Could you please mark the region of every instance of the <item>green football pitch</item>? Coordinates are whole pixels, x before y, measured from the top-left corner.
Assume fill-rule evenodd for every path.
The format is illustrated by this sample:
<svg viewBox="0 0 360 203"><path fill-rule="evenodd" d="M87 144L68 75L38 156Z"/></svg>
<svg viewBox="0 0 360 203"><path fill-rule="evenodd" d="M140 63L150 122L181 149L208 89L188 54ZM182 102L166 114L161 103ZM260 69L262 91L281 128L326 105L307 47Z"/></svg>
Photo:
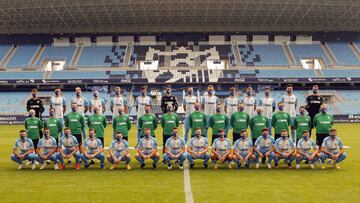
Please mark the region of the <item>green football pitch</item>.
<svg viewBox="0 0 360 203"><path fill-rule="evenodd" d="M186 195L188 202L203 202L333 202L359 202L360 186L360 124L335 124L344 145L352 147L345 150L349 157L341 165L341 169L337 170L329 167L325 170L318 169L312 170L304 164L301 170L288 170L284 165L277 169L267 170L264 165L259 169L227 169L224 165L215 171L211 166L207 169L203 169L200 162L196 162L197 166L189 171L189 176L184 175L184 171L175 167L170 172L166 167L159 164L157 169L152 169L149 161L145 169L140 169L136 160L132 157L131 170L126 170L122 167L112 171L108 170L110 164L106 164L106 170L99 170L98 164L92 166L87 170L74 171L73 166L69 166L63 171L54 171L52 165L47 166L46 170L30 170L28 165L24 170L17 170L17 165L10 160L13 143L18 137L18 131L23 127L19 125L0 125L0 202L146 202L186 202ZM136 142L136 130L134 125L130 134L130 145L134 146ZM184 177L190 177L191 191L185 192ZM111 129L107 127L105 141L109 145L111 138ZM157 130L157 135L161 135L161 130ZM131 150L133 156L135 151Z"/></svg>

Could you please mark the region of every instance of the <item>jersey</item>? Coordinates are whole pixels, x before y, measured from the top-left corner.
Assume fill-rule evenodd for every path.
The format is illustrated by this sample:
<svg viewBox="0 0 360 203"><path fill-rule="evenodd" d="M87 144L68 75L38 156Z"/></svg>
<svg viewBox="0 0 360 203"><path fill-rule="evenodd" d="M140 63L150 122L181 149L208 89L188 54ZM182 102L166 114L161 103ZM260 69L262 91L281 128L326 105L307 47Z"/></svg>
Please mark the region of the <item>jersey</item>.
<svg viewBox="0 0 360 203"><path fill-rule="evenodd" d="M60 133L61 133L63 127L62 124L61 120L58 118L51 118L51 117L47 119L44 123L44 127L49 128L50 134L51 137L58 138Z"/></svg>
<svg viewBox="0 0 360 203"><path fill-rule="evenodd" d="M79 144L75 136L71 135L70 134L67 138L65 135L60 138L58 146L60 147L64 147L66 149L70 151L73 151Z"/></svg>
<svg viewBox="0 0 360 203"><path fill-rule="evenodd" d="M319 148L318 147L315 142L311 139L306 140L302 138L298 141L297 148L297 149L302 151L302 152L307 154L310 155L314 152L311 151L313 150L311 149L316 150Z"/></svg>
<svg viewBox="0 0 360 203"><path fill-rule="evenodd" d="M281 134L282 129L283 130L287 130L285 131L289 132L289 126L291 122L290 119L290 114L284 111L277 111L272 117L272 126L275 130L275 134Z"/></svg>
<svg viewBox="0 0 360 203"><path fill-rule="evenodd" d="M167 140L165 146L165 147L169 149L171 153L175 155L179 153L180 153L181 150L184 146L185 148L185 143L184 139L180 138L182 137L177 137L176 140L173 136L168 139Z"/></svg>
<svg viewBox="0 0 360 203"><path fill-rule="evenodd" d="M74 97L71 102L72 103L76 103L77 105L77 112L81 114L83 116L85 116L85 108L89 107L89 102L86 98L82 97Z"/></svg>
<svg viewBox="0 0 360 203"><path fill-rule="evenodd" d="M313 120L313 125L316 129L316 133L319 134L328 134L333 125L333 117L331 114L327 113L320 113L316 114Z"/></svg>
<svg viewBox="0 0 360 203"><path fill-rule="evenodd" d="M39 118L35 117L28 117L30 118L26 118L24 123L25 127L26 131L27 129L27 134L30 139L39 139L40 137L40 132L42 128L42 122Z"/></svg>
<svg viewBox="0 0 360 203"><path fill-rule="evenodd" d="M35 115L36 117L41 119L42 117L41 115L44 111L43 101L39 98L33 99L35 98L31 98L27 101L26 105L27 111L28 113L30 109L36 110L35 111Z"/></svg>
<svg viewBox="0 0 360 203"><path fill-rule="evenodd" d="M206 115L202 112L198 111L194 111L194 112L190 114L190 119L189 123L191 128L192 135L195 135L195 132L196 128L201 128L202 135L205 135L205 128L207 124L207 122Z"/></svg>
<svg viewBox="0 0 360 203"><path fill-rule="evenodd" d="M222 129L226 130L226 129L228 126L229 120L227 116L228 115L217 113L211 116L209 120L209 127L213 128L212 129L212 133L213 135L217 135L219 134L219 130Z"/></svg>
<svg viewBox="0 0 360 203"><path fill-rule="evenodd" d="M250 127L252 134L251 134L253 139L255 139L262 135L262 129L267 127L267 124L268 120L265 116L261 115L255 115L255 116L251 118L250 123Z"/></svg>
<svg viewBox="0 0 360 203"><path fill-rule="evenodd" d="M124 115L119 115L115 117L114 116L112 123L113 129L115 133L117 132L121 132L123 136L124 137L128 137L128 133L131 127L131 121L129 117L130 116Z"/></svg>
<svg viewBox="0 0 360 203"><path fill-rule="evenodd" d="M246 130L250 124L250 117L246 112L242 112L238 111L233 113L230 119L230 124L233 129L233 133L239 133L243 130Z"/></svg>
<svg viewBox="0 0 360 203"><path fill-rule="evenodd" d="M15 143L13 149L17 150L18 149L20 154L24 154L26 153L30 150L34 149L34 145L31 139L30 138L26 138L24 142L23 142L20 137Z"/></svg>
<svg viewBox="0 0 360 203"><path fill-rule="evenodd" d="M269 150L274 146L275 142L274 138L270 136L267 136L266 139L262 136L261 136L257 138L255 142L255 146L256 146L258 150L264 151L268 151Z"/></svg>
<svg viewBox="0 0 360 203"><path fill-rule="evenodd" d="M302 115L298 115L300 116L297 116L294 122L294 126L296 130L296 138L299 139L302 137L303 133L305 130L310 132L311 130L311 120L310 116Z"/></svg>
<svg viewBox="0 0 360 203"><path fill-rule="evenodd" d="M104 129L105 129L107 125L107 121L105 116L103 115L97 114L93 114L88 117L87 124L89 128L94 128L96 131L96 137L104 137Z"/></svg>
<svg viewBox="0 0 360 203"><path fill-rule="evenodd" d="M76 112L71 112L67 114L64 119L65 121L65 126L70 128L71 132L71 134L78 135L78 134L82 134L82 130L85 126L85 120L83 116L80 113Z"/></svg>
<svg viewBox="0 0 360 203"><path fill-rule="evenodd" d="M296 116L297 100L297 99L296 95L292 94L293 95L284 95L283 99L282 100L283 104L284 102L284 111L288 113L289 113L290 117L295 118Z"/></svg>
<svg viewBox="0 0 360 203"><path fill-rule="evenodd" d="M185 110L185 117L189 117L191 113L195 111L194 105L198 100L197 96L189 95L184 98Z"/></svg>
<svg viewBox="0 0 360 203"><path fill-rule="evenodd" d="M222 140L220 138L216 138L213 143L212 148L216 150L215 151L219 154L222 155L226 154L230 149L231 151L231 143L229 139L227 138L226 138Z"/></svg>
<svg viewBox="0 0 360 203"><path fill-rule="evenodd" d="M91 102L90 102L92 110L93 110L94 107L97 106L99 110L99 114L102 114L103 112L103 107L104 107L106 102L105 101L104 99L99 99L101 98L96 99L95 98L91 99Z"/></svg>
<svg viewBox="0 0 360 203"><path fill-rule="evenodd" d="M210 96L206 95L206 96L204 95L202 99L202 103L204 106L204 112L206 116L210 116L216 113L216 105L221 103L218 97L214 95Z"/></svg>
<svg viewBox="0 0 360 203"><path fill-rule="evenodd" d="M260 100L259 105L260 106L263 108L263 115L267 117L268 119L272 119L273 114L276 104L274 99L270 97L266 97L266 96L264 97Z"/></svg>
<svg viewBox="0 0 360 203"><path fill-rule="evenodd" d="M50 99L50 106L55 109L55 117L57 118L61 118L61 120L64 116L64 106L66 106L66 101L64 97L60 96L56 97L57 96L52 96Z"/></svg>
<svg viewBox="0 0 360 203"><path fill-rule="evenodd" d="M88 139L85 139L84 143L84 147L88 154L93 154L99 151L103 146L101 140L97 138L94 138L92 141L91 138L86 138Z"/></svg>
<svg viewBox="0 0 360 203"><path fill-rule="evenodd" d="M43 138L39 140L37 148L39 148L41 150L41 154L43 155L47 155L50 151L52 149L55 147L57 147L57 144L55 138L51 137L49 139Z"/></svg>
<svg viewBox="0 0 360 203"><path fill-rule="evenodd" d="M245 97L241 100L241 103L245 104L244 105L244 111L249 114L250 117L252 117L256 115L255 109L257 105L257 101L254 97L250 96L250 97L247 96Z"/></svg>
<svg viewBox="0 0 360 203"><path fill-rule="evenodd" d="M143 97L144 96L138 96L135 101L135 104L137 108L137 117L138 119L143 115L145 114L145 105L152 105L152 101L151 97L147 96Z"/></svg>
<svg viewBox="0 0 360 203"><path fill-rule="evenodd" d="M190 141L189 146L192 151L196 152L200 152L204 150L208 145L208 139L202 136L198 137L200 138L196 137L193 137Z"/></svg>
<svg viewBox="0 0 360 203"><path fill-rule="evenodd" d="M174 112L177 112L178 108L178 105L176 97L172 95L168 96L169 95L165 95L161 97L161 106L160 106L162 110L162 111L164 114L167 113L167 106L170 105L173 107Z"/></svg>
<svg viewBox="0 0 360 203"><path fill-rule="evenodd" d="M320 107L324 102L324 98L322 96L318 95L309 95L306 99L306 104L307 102L306 109L308 112L309 116L313 118L318 112L319 114Z"/></svg>
<svg viewBox="0 0 360 203"><path fill-rule="evenodd" d="M179 116L177 114L173 113L167 113L165 114L164 114L161 120L161 125L163 129L163 135L171 135L172 133L172 128L174 127L178 127L179 125Z"/></svg>
<svg viewBox="0 0 360 203"><path fill-rule="evenodd" d="M141 130L141 136L144 136L144 130L147 128L149 128L151 132L151 135L155 135L155 129L157 128L158 122L158 121L155 115L153 114L145 114L139 118L138 123L139 121L139 126Z"/></svg>
<svg viewBox="0 0 360 203"><path fill-rule="evenodd" d="M253 144L251 140L249 139L238 139L234 144L234 149L238 154L242 155L246 155L250 153L253 146Z"/></svg>
<svg viewBox="0 0 360 203"><path fill-rule="evenodd" d="M230 96L225 99L224 104L226 109L226 113L229 119L232 115L232 114L236 112L238 108L240 101L238 97L232 96Z"/></svg>
<svg viewBox="0 0 360 203"><path fill-rule="evenodd" d="M128 105L127 103L127 99L125 97L121 96L118 97L116 96L112 98L110 102L110 108L111 108L113 112L112 115L113 113L113 119L114 117L119 115L119 109L120 107L124 107L124 108Z"/></svg>
<svg viewBox="0 0 360 203"><path fill-rule="evenodd" d="M128 150L128 142L126 140L122 139L119 141L115 140L111 142L110 147L109 145L109 149L113 151L115 153L121 155L126 151Z"/></svg>
<svg viewBox="0 0 360 203"><path fill-rule="evenodd" d="M145 137L140 140L138 147L138 149L142 150L142 152L146 155L150 154L154 149L157 150L157 142L155 138L150 136L150 137L147 138Z"/></svg>
<svg viewBox="0 0 360 203"><path fill-rule="evenodd" d="M277 139L275 143L275 149L276 149L282 153L287 153L291 151L295 147L293 142L289 139L288 138L284 139L280 137L280 138Z"/></svg>
<svg viewBox="0 0 360 203"><path fill-rule="evenodd" d="M337 154L339 151L339 150L343 149L343 145L341 139L337 137L334 138L336 139L334 139L329 136L325 138L323 142L321 147L330 152L333 154Z"/></svg>

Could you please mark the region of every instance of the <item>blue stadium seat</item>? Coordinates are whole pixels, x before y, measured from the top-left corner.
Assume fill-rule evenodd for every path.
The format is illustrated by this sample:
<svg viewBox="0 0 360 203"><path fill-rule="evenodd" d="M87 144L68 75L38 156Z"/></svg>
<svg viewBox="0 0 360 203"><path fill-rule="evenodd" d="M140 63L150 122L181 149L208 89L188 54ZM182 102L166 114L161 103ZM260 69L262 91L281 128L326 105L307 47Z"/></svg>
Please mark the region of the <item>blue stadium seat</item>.
<svg viewBox="0 0 360 203"><path fill-rule="evenodd" d="M126 46L84 46L81 54L77 64L77 67L117 67L122 66L124 65L124 61L126 49Z"/></svg>
<svg viewBox="0 0 360 203"><path fill-rule="evenodd" d="M287 66L290 64L289 63L286 56L284 51L281 45L238 45L242 63L243 63L248 66Z"/></svg>
<svg viewBox="0 0 360 203"><path fill-rule="evenodd" d="M355 54L351 49L348 43L327 43L327 45L330 49L334 56L336 60L336 63L339 65L349 66L360 65L360 61Z"/></svg>
<svg viewBox="0 0 360 203"><path fill-rule="evenodd" d="M7 67L11 68L12 67L20 67L24 68L29 66L31 61L33 58L36 52L39 47L39 45L18 45L17 48L16 52L14 54L11 58L6 66Z"/></svg>
<svg viewBox="0 0 360 203"><path fill-rule="evenodd" d="M327 66L328 65L330 64L329 60L319 44L310 44L306 45L290 44L289 47L292 53L295 58L295 61L296 65L301 65L301 59L312 58L321 58Z"/></svg>
<svg viewBox="0 0 360 203"><path fill-rule="evenodd" d="M72 58L76 49L76 47L74 46L45 46L44 50L41 56L38 60L36 64L37 67L40 67L44 61L45 60L63 60L66 62L64 66L67 67L69 66Z"/></svg>

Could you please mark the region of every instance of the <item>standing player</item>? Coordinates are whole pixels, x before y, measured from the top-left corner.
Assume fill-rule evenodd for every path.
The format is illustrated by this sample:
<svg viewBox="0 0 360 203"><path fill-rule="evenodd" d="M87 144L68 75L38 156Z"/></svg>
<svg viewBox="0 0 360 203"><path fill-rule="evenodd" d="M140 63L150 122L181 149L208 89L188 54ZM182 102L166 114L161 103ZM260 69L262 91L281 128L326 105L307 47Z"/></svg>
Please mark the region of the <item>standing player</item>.
<svg viewBox="0 0 360 203"><path fill-rule="evenodd" d="M43 101L39 98L38 97L38 90L36 89L32 89L31 94L32 92L32 97L27 101L26 106L28 113L31 109L35 110L35 116L41 120L42 120L42 114L44 111Z"/></svg>
<svg viewBox="0 0 360 203"><path fill-rule="evenodd" d="M177 114L173 112L173 106L171 105L170 104L167 108L167 113L164 114L161 119L161 122L160 122L163 129L163 153L165 153L165 145L167 142L167 141L172 135L174 127L176 127L176 129L179 125L179 118Z"/></svg>
<svg viewBox="0 0 360 203"><path fill-rule="evenodd" d="M20 138L16 140L16 141L13 148L13 153L11 156L11 160L19 164L18 168L19 170L23 168L25 166L23 163L24 160L30 161L32 164L31 169L35 169L35 165L34 160L35 156L34 151L34 147L33 143L31 139L27 138L26 131L27 130L20 130L19 135L20 133Z"/></svg>
<svg viewBox="0 0 360 203"><path fill-rule="evenodd" d="M260 100L259 105L260 106L262 107L264 112L263 115L267 117L268 119L267 129L268 128L269 128L269 132L271 136L272 134L272 117L275 110L276 104L274 99L270 96L270 91L271 93L270 87L266 87L264 92L265 96Z"/></svg>
<svg viewBox="0 0 360 203"><path fill-rule="evenodd" d="M185 96L184 100L184 104L183 106L185 113L184 126L185 124L185 135L184 133L185 142L189 141L188 140L188 135L191 127L190 126L190 116L195 110L194 106L196 101L197 102L198 102L198 98L197 97L193 95L193 88L191 87L190 86L187 90L187 96Z"/></svg>
<svg viewBox="0 0 360 203"><path fill-rule="evenodd" d="M110 102L110 109L113 115L113 119L114 118L119 115L119 108L123 107L123 110L126 115L128 107L127 100L122 94L121 96L121 88L119 87L115 87L115 97L112 98Z"/></svg>
<svg viewBox="0 0 360 203"><path fill-rule="evenodd" d="M145 137L144 136L144 132L146 128L149 128L151 132L151 136L154 137L155 137L155 129L157 128L158 122L158 121L155 115L151 113L151 109L150 105L145 105L145 114L144 114L138 119L139 125L140 130L141 128L141 138Z"/></svg>
<svg viewBox="0 0 360 203"><path fill-rule="evenodd" d="M202 136L201 129L202 128L196 128L195 132L195 136L190 140L190 143L187 149L187 158L189 162L190 166L190 168L193 168L194 166L194 159L202 159L204 168L207 168L208 166L208 160L210 159L210 155L206 152L208 152L208 139Z"/></svg>
<svg viewBox="0 0 360 203"><path fill-rule="evenodd" d="M61 121L60 119L55 117L55 110L54 108L50 108L49 111L49 115L50 117L44 122L44 126L45 128L49 128L50 132L50 136L54 138L57 142L58 145L59 141L59 135L62 131L63 126Z"/></svg>
<svg viewBox="0 0 360 203"><path fill-rule="evenodd" d="M297 146L296 163L296 169L300 169L300 163L302 160L307 161L312 169L315 169L314 164L318 160L319 160L320 153L319 155L319 149L315 142L311 139L310 138L309 133L306 129L303 133L302 137L298 142Z"/></svg>
<svg viewBox="0 0 360 203"><path fill-rule="evenodd" d="M158 152L157 147L157 142L155 138L151 136L151 132L149 128L145 128L144 131L145 136L141 139L139 143L137 152L135 156L135 157L141 165L140 167L143 168L145 167L145 160L148 159L152 159L153 161L152 165L154 169L155 168L157 167L157 162L159 161L160 155Z"/></svg>
<svg viewBox="0 0 360 203"><path fill-rule="evenodd" d="M332 114L328 113L327 112L327 106L326 104L322 104L320 108L320 113L316 114L316 115L313 120L313 126L315 127L316 131L316 142L320 149L322 146L323 140L327 137L329 136L330 129L332 128L333 124L333 118Z"/></svg>
<svg viewBox="0 0 360 203"><path fill-rule="evenodd" d="M116 137L116 134L120 132L121 132L122 136L121 136L122 138L121 139L128 141L128 135L129 131L131 128L131 121L128 115L125 114L123 105L122 106L118 108L118 115L114 117L112 122L113 130L113 138L115 141Z"/></svg>
<svg viewBox="0 0 360 203"><path fill-rule="evenodd" d="M89 106L90 106L89 102L86 98L82 96L81 88L76 86L75 91L76 96L72 99L71 103L76 103L77 105L77 112L81 114L84 118L85 120L85 113L89 110ZM85 140L86 138L86 129L85 126L82 130L82 134Z"/></svg>
<svg viewBox="0 0 360 203"><path fill-rule="evenodd" d="M94 128L90 128L89 131L89 136L84 142L84 143L81 156L81 160L83 160L85 169L89 168L90 165L88 161L89 160L97 159L100 160L100 167L101 169L105 169L105 165L104 163L105 157L104 152L103 145L100 139L95 137L96 131Z"/></svg>
<svg viewBox="0 0 360 203"><path fill-rule="evenodd" d="M267 121L268 119L263 115L263 111L262 107L258 107L256 111L257 111L257 115L253 116L250 121L250 126L252 138L252 142L255 143L258 138L259 137L261 136L264 128L266 128L268 121Z"/></svg>
<svg viewBox="0 0 360 203"><path fill-rule="evenodd" d="M183 163L186 159L185 142L182 138L178 136L178 131L177 127L173 127L172 132L172 136L168 139L167 140L165 146L165 152L163 156L164 161L167 163L169 171L170 170L172 169L172 165L171 160L176 160L176 163L178 163L180 169L183 169Z"/></svg>
<svg viewBox="0 0 360 203"><path fill-rule="evenodd" d="M131 166L129 164L131 160L131 158L130 154L128 150L128 143L126 140L122 139L122 131L121 133L120 131L116 133L116 137L115 138L111 143L109 147L109 153L107 156L107 160L113 165L110 167L110 171L111 170L115 169L118 164L122 161L125 162L126 169L130 170L131 168Z"/></svg>
<svg viewBox="0 0 360 203"><path fill-rule="evenodd" d="M50 107L55 109L55 117L60 119L63 126L64 124L64 115L66 111L66 101L64 97L62 95L61 97L61 92L60 88L56 88L54 92L54 96L51 97L49 103L50 101ZM61 136L63 136L63 132L61 130Z"/></svg>
<svg viewBox="0 0 360 203"><path fill-rule="evenodd" d="M224 129L220 129L219 132L219 138L215 139L213 144L212 145L212 149L211 158L214 165L214 169L218 169L218 165L217 162L219 161L225 164L227 164L229 169L231 169L232 168L231 163L232 159L231 150L231 143L229 139L225 137L225 133Z"/></svg>
<svg viewBox="0 0 360 203"><path fill-rule="evenodd" d="M58 145L58 149L57 158L61 164L60 169L64 170L65 168L64 159L68 159L69 161L73 156L75 159L75 164L74 168L77 170L81 169L79 163L81 156L79 152L79 144L77 138L70 133L70 128L66 127L65 129L64 127L64 136L60 138L60 140Z"/></svg>
<svg viewBox="0 0 360 203"><path fill-rule="evenodd" d="M245 112L244 111L244 106L241 102L239 105L238 111L234 112L231 116L230 121L230 125L233 129L233 145L240 137L241 131L245 130L249 127L250 123L250 116Z"/></svg>
<svg viewBox="0 0 360 203"><path fill-rule="evenodd" d="M207 125L207 120L206 115L202 112L200 110L200 104L199 102L195 102L194 106L195 110L194 112L190 114L189 123L189 127L190 127L192 132L191 137L193 137L195 136L195 132L196 128L201 128L202 136L206 137L207 139L207 135L205 133L205 129Z"/></svg>
<svg viewBox="0 0 360 203"><path fill-rule="evenodd" d="M220 101L218 97L214 95L214 87L213 85L209 85L207 89L207 95L204 94L204 95L202 99L202 109L204 109L204 112L206 116L207 120L206 124L207 124L206 128L205 129L205 137L208 137L208 131L209 125L208 127L209 121L211 116L216 113L216 108L217 104L220 104Z"/></svg>
<svg viewBox="0 0 360 203"><path fill-rule="evenodd" d="M250 117L251 118L256 115L255 110L257 106L257 102L256 98L252 96L253 92L253 91L252 87L248 87L246 91L246 97L244 97L241 101L244 105L244 110Z"/></svg>
<svg viewBox="0 0 360 203"><path fill-rule="evenodd" d="M72 103L71 107L72 111L65 116L65 126L69 128L71 132L71 133L77 140L78 145L82 146L82 131L85 127L85 120L83 116L78 112L77 111L77 105L76 103Z"/></svg>
<svg viewBox="0 0 360 203"><path fill-rule="evenodd" d="M329 133L331 135L324 139L321 149L320 158L322 162L322 167L320 168L324 169L326 168L325 163L326 159L331 159L330 163L331 162L334 168L339 169L340 169L339 165L337 164L339 163L347 158L347 156L343 149L343 145L341 140L337 135L337 130L333 129L331 129Z"/></svg>
<svg viewBox="0 0 360 203"><path fill-rule="evenodd" d="M240 139L237 140L234 145L234 149L233 151L232 158L237 165L237 169L241 167L241 163L244 163L246 168L249 168L250 166L251 161L256 162L257 162L256 157L253 152L253 145L252 141L248 139L248 135L246 130L242 130L241 133Z"/></svg>
<svg viewBox="0 0 360 203"><path fill-rule="evenodd" d="M98 114L103 114L106 110L106 106L105 108L106 101L104 99L100 98L99 93L97 90L94 90L93 93L93 97L90 102L90 109L89 109L91 113L95 113L94 112L95 107L97 107L98 110Z"/></svg>
<svg viewBox="0 0 360 203"><path fill-rule="evenodd" d="M89 128L91 128L95 129L96 134L96 138L98 138L101 142L103 147L104 145L104 129L105 129L107 125L107 121L105 116L101 114L100 115L99 108L96 106L94 106L93 109L93 114L88 117L87 124Z"/></svg>
<svg viewBox="0 0 360 203"><path fill-rule="evenodd" d="M141 128L139 125L139 118L145 114L145 106L148 105L149 105L151 109L152 104L152 100L151 97L147 96L147 87L143 86L141 89L141 95L137 97L136 98L135 103L137 114L137 125L138 131L137 138L137 142L138 144L141 138Z"/></svg>
<svg viewBox="0 0 360 203"><path fill-rule="evenodd" d="M233 113L237 112L240 101L238 97L236 96L235 95L235 91L236 93L235 87L231 87L230 90L230 96L226 98L225 97L224 106L224 111L227 115L229 120L230 120ZM224 134L228 135L228 130L232 127L229 121L229 125L226 129L226 133Z"/></svg>
<svg viewBox="0 0 360 203"><path fill-rule="evenodd" d="M167 106L169 106L169 105L173 107L173 111L176 112L177 112L178 108L178 105L176 97L172 95L172 91L171 86L166 86L165 94L161 99L161 107L162 111L164 114L167 113Z"/></svg>
<svg viewBox="0 0 360 203"><path fill-rule="evenodd" d="M269 136L269 130L268 128L264 128L263 130L262 128L262 136L258 137L254 145L254 149L257 161L256 164L255 168L259 168L259 164L258 159L260 158L264 158L264 160L268 159L268 161L267 165L270 170L272 168L271 163L274 158L275 154L274 153L274 147L275 141L273 137L271 136Z"/></svg>
<svg viewBox="0 0 360 203"><path fill-rule="evenodd" d="M228 126L229 120L226 114L221 113L221 108L222 108L220 104L219 103L216 107L216 113L212 115L211 116L209 120L209 127L213 128L212 129L212 140L211 144L213 144L214 140L218 138L219 138L219 130L222 129L226 129ZM225 134L225 137L227 137L227 134Z"/></svg>
<svg viewBox="0 0 360 203"><path fill-rule="evenodd" d="M293 94L293 86L291 85L287 85L286 90L287 94L283 97L282 101L284 105L284 111L288 113L290 116L290 120L291 132L292 140L295 141L295 134L294 121L296 117L297 99L296 95Z"/></svg>
<svg viewBox="0 0 360 203"><path fill-rule="evenodd" d="M48 128L44 128L43 131L43 138L40 139L37 146L36 152L37 154L34 160L40 163L41 163L40 170L43 170L46 166L47 165L46 161L50 160L53 161L54 165L54 169L57 170L58 168L56 153L57 151L57 145L56 140L52 137L50 136L50 132Z"/></svg>
<svg viewBox="0 0 360 203"><path fill-rule="evenodd" d="M284 104L283 102L279 102L278 105L278 110L280 110L273 114L272 119L272 127L274 128L275 134L274 138L275 138L276 141L281 136L281 132L284 130L289 131L289 126L291 123L291 118L290 114L285 111L284 110Z"/></svg>
<svg viewBox="0 0 360 203"><path fill-rule="evenodd" d="M28 136L32 141L34 145L34 146L36 150L39 141L42 127L42 122L39 118L35 117L35 110L31 109L29 112L29 118L26 118L24 124L27 131L27 134Z"/></svg>
<svg viewBox="0 0 360 203"><path fill-rule="evenodd" d="M312 94L308 96L307 95L306 102L306 109L308 112L310 117L312 122L315 116L315 115L319 113L321 105L324 103L324 98L318 94L319 87L317 86L319 85L313 85L312 88ZM311 129L313 128L315 126L311 126ZM310 138L311 136L311 130L310 131Z"/></svg>
<svg viewBox="0 0 360 203"><path fill-rule="evenodd" d="M297 116L294 122L294 126L296 130L296 142L298 142L303 136L303 132L305 131L310 132L312 124L310 116L305 115L305 107L301 106L299 110L300 114L300 115Z"/></svg>
<svg viewBox="0 0 360 203"><path fill-rule="evenodd" d="M280 159L284 159L287 164L289 169L291 169L292 165L292 163L294 160L295 146L293 142L288 138L288 131L284 130L282 130L281 135L281 137L276 140L275 143L275 149L274 147L275 155L274 159L275 163L275 168L278 168L278 164Z"/></svg>

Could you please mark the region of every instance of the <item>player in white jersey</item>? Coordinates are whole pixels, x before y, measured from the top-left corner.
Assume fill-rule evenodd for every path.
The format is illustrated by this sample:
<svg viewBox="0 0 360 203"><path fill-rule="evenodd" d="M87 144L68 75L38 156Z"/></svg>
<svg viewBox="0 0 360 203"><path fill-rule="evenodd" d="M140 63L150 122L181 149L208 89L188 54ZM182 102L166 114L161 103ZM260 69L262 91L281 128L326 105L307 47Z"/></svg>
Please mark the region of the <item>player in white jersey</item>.
<svg viewBox="0 0 360 203"><path fill-rule="evenodd" d="M175 126L172 130L172 136L168 139L167 140L165 146L165 153L163 154L163 158L166 163L167 163L169 171L170 170L172 169L172 165L171 160L176 160L176 164L177 162L179 166L179 169L183 169L183 163L186 159L187 155L186 156L185 144L185 140L178 136L178 130Z"/></svg>
<svg viewBox="0 0 360 203"><path fill-rule="evenodd" d="M296 160L296 169L300 169L300 163L302 160L307 161L312 169L315 169L314 164L315 162L319 160L320 153L319 152L319 148L313 140L309 138L309 131L305 130L303 133L302 138L298 141L297 148L297 153L295 158Z"/></svg>
<svg viewBox="0 0 360 203"><path fill-rule="evenodd" d="M85 113L88 111L89 107L89 102L86 98L82 96L82 92L80 87L76 87L75 90L76 96L72 99L71 103L76 103L77 105L77 112L79 112L85 119ZM82 130L83 136L85 140L86 138L86 128L85 126Z"/></svg>
<svg viewBox="0 0 360 203"><path fill-rule="evenodd" d="M127 109L128 103L126 98L122 95L121 94L121 88L119 87L115 87L115 97L112 98L110 102L110 109L113 115L113 118L119 115L119 108L122 107L123 107L125 115L126 113L127 115Z"/></svg>
<svg viewBox="0 0 360 203"><path fill-rule="evenodd" d="M251 118L256 115L256 114L255 110L257 105L257 101L255 97L252 96L253 92L253 91L252 87L248 87L246 91L246 95L247 94L243 99L242 97L241 103L245 104L244 105L244 110L250 117Z"/></svg>
<svg viewBox="0 0 360 203"><path fill-rule="evenodd" d="M269 87L266 87L264 92L265 96L259 101L259 107L260 105L263 109L263 115L268 118L268 123L267 128L269 128L270 134L271 136L272 132L272 122L271 120L276 107L276 104L275 99L273 99L270 95L271 91Z"/></svg>
<svg viewBox="0 0 360 203"><path fill-rule="evenodd" d="M98 107L99 112L97 113L99 114L103 114L106 110L105 106L106 102L104 99L100 98L99 93L97 90L94 90L93 93L93 97L90 102L91 106L90 111L92 113L95 106Z"/></svg>
<svg viewBox="0 0 360 203"><path fill-rule="evenodd" d="M150 105L150 109L152 106L152 100L150 96L147 96L147 87L143 86L141 89L141 95L137 97L136 98L135 103L137 114L137 124L138 132L137 139L139 142L141 135L141 129L139 126L139 121L138 123L139 118L145 114L145 107L146 105Z"/></svg>
<svg viewBox="0 0 360 203"><path fill-rule="evenodd" d="M225 97L224 106L224 111L227 115L229 119L230 120L233 113L237 112L239 104L240 104L240 99L236 96L235 95L236 91L235 87L231 87L230 90L230 96L226 98ZM231 126L229 121L229 125L226 129L226 135L228 134L228 130L232 127Z"/></svg>
<svg viewBox="0 0 360 203"><path fill-rule="evenodd" d="M281 133L281 137L276 140L275 143L275 150L274 148L275 154L274 160L275 164L275 168L278 168L279 160L282 159L287 163L289 169L293 168L292 167L292 165L291 165L294 160L295 150L295 146L293 142L288 138L288 132L285 130L284 129Z"/></svg>
<svg viewBox="0 0 360 203"><path fill-rule="evenodd" d="M337 130L335 129L331 129L329 133L329 136L325 138L322 144L321 149L320 157L322 164L321 169L326 169L325 163L326 159L330 159L329 161L332 165L332 166L337 169L341 169L340 168L338 164L339 163L346 159L347 157L346 153L344 152L343 145L341 140L337 135Z"/></svg>
<svg viewBox="0 0 360 203"><path fill-rule="evenodd" d="M64 125L64 115L66 111L66 101L64 97L62 96L61 95L61 90L60 88L56 88L54 92L54 97L53 95L50 99L50 108L54 108L55 110L55 118L59 118L61 121L62 125ZM63 132L61 131L60 135L63 136Z"/></svg>
<svg viewBox="0 0 360 203"><path fill-rule="evenodd" d="M25 160L29 161L33 164L32 165L31 167L34 171L35 167L34 159L36 156L34 152L34 145L31 139L29 138L27 138L27 134L26 130L20 130L20 138L16 140L16 141L13 148L13 153L11 156L11 160L19 164L18 170L22 169L25 165L23 162Z"/></svg>
<svg viewBox="0 0 360 203"><path fill-rule="evenodd" d="M294 122L296 117L297 99L296 95L293 94L293 86L291 85L287 85L286 90L287 94L282 98L282 102L284 103L284 111L290 114L290 119L291 133L292 139L294 142L295 138L295 133Z"/></svg>
<svg viewBox="0 0 360 203"><path fill-rule="evenodd" d="M198 102L198 98L197 97L193 95L193 88L191 87L190 86L187 90L188 95L184 97L184 103L183 107L185 112L185 117L184 121L185 127L185 131L184 135L185 141L186 143L188 139L188 135L190 130L190 121L189 123L190 114L195 111L194 105L196 101L197 102Z"/></svg>
<svg viewBox="0 0 360 203"><path fill-rule="evenodd" d="M205 137L207 137L208 133L208 127L209 129L208 123L209 125L209 120L211 116L212 115L216 113L216 108L217 104L220 104L220 101L218 97L214 95L214 87L213 85L209 85L207 89L207 95L205 94L203 95L202 102L202 107L207 118L207 125L205 129Z"/></svg>

